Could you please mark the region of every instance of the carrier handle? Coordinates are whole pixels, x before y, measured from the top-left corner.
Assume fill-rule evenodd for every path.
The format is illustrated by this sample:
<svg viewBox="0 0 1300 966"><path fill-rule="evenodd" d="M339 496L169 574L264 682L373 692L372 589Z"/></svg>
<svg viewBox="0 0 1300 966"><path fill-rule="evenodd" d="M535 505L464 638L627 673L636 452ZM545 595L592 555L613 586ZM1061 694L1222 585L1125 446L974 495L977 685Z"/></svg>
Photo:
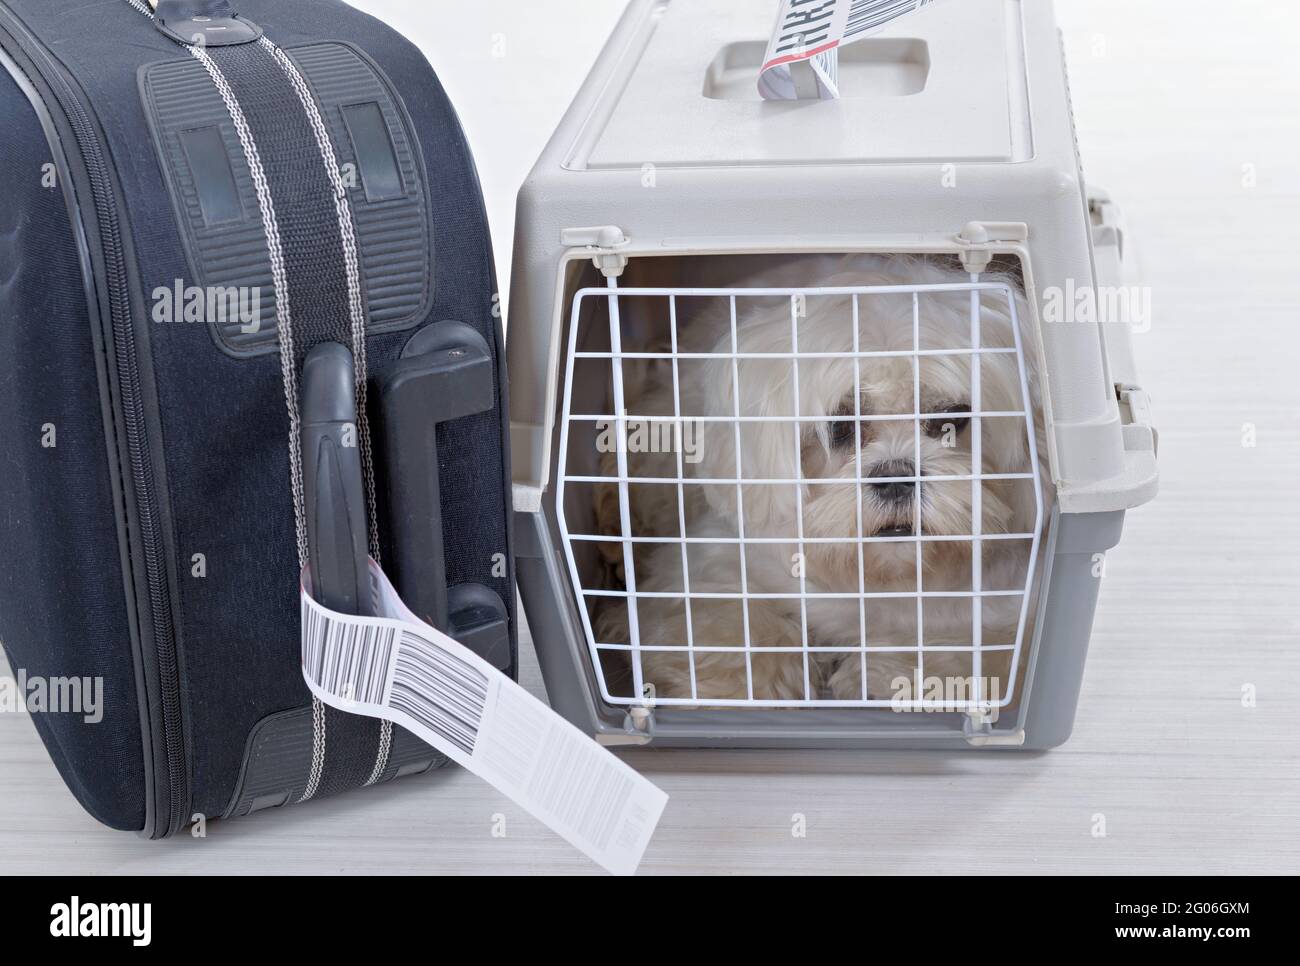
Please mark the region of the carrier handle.
<svg viewBox="0 0 1300 966"><path fill-rule="evenodd" d="M302 371L301 440L305 513L313 598L323 605L342 614L369 615L372 610L368 558L366 498L363 483L355 388L355 369L351 352L340 343L325 342L310 350Z"/></svg>

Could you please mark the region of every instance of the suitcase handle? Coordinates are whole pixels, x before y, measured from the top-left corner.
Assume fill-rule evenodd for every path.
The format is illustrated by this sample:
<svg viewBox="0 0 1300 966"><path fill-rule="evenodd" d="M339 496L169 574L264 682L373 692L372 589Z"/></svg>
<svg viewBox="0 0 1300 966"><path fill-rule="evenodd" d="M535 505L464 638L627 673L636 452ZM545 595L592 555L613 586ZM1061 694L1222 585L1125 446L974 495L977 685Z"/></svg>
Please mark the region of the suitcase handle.
<svg viewBox="0 0 1300 966"><path fill-rule="evenodd" d="M497 400L492 352L484 338L462 322L443 322L420 331L408 344L399 359L376 379L376 475L380 482L383 565L404 603L416 616L460 641L504 672L513 670L507 607L496 592L481 583L467 583L448 588L437 425L492 410ZM305 512L313 598L339 613L364 615L372 612L368 557L367 504L363 482L355 396L355 370L351 352L339 343L328 342L311 349L304 363L301 382L302 412L300 434L303 456Z"/></svg>
<svg viewBox="0 0 1300 966"><path fill-rule="evenodd" d="M482 584L463 584L449 590L445 555L437 425L492 410L497 401L493 356L486 340L470 326L457 321L445 321L419 331L406 346L400 359L377 378L379 469L385 525L381 527L385 569L408 608L435 628L445 631L504 671L512 665L506 606L495 592Z"/></svg>
<svg viewBox="0 0 1300 966"><path fill-rule="evenodd" d="M368 557L368 532L355 395L355 368L351 352L341 344L330 342L313 347L305 359L301 382L301 441L306 528L313 597L326 607L343 614L369 615L372 609Z"/></svg>
<svg viewBox="0 0 1300 966"><path fill-rule="evenodd" d="M228 0L149 0L155 12L155 27L171 39L186 45L202 45L207 47L240 45L255 42L264 34L260 27L239 15Z"/></svg>

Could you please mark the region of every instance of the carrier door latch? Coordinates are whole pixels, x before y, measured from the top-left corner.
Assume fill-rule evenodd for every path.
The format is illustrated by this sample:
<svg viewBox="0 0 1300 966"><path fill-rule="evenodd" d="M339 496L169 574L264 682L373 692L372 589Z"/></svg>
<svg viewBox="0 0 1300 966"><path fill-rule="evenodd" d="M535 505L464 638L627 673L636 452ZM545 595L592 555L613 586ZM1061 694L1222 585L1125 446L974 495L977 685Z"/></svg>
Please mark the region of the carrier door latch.
<svg viewBox="0 0 1300 966"><path fill-rule="evenodd" d="M955 237L955 241L962 247L959 256L966 271L975 274L983 272L992 260L994 244L1022 243L1028 240L1029 230L1027 224L1016 222L989 222L971 221Z"/></svg>
<svg viewBox="0 0 1300 966"><path fill-rule="evenodd" d="M595 735L595 740L600 744L607 747L642 746L650 744L654 736L655 724L653 709L645 706L632 706L624 720L622 733L604 732Z"/></svg>
<svg viewBox="0 0 1300 966"><path fill-rule="evenodd" d="M995 706L968 711L963 724L963 733L968 744L974 747L992 747L1001 746L1018 747L1024 745L1025 733L1020 729L1012 731L995 732L993 727L999 718L999 709Z"/></svg>
<svg viewBox="0 0 1300 966"><path fill-rule="evenodd" d="M1141 387L1126 383L1116 384L1116 394L1123 418L1123 429L1125 448L1131 451L1142 450L1158 453L1158 433L1154 426L1149 395Z"/></svg>
<svg viewBox="0 0 1300 966"><path fill-rule="evenodd" d="M624 232L616 226L597 226L582 228L564 229L561 233L561 244L567 248L590 248L594 265L608 278L617 278L621 276L628 262L628 257L617 250L627 245L629 240Z"/></svg>

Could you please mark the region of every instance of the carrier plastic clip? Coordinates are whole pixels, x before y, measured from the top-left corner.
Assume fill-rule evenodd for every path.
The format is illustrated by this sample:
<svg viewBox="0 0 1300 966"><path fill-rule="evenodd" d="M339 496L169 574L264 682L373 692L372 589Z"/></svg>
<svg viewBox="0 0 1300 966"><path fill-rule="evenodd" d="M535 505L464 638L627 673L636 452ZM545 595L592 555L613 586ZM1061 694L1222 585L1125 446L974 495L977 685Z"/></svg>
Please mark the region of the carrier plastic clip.
<svg viewBox="0 0 1300 966"><path fill-rule="evenodd" d="M621 276L629 261L627 256L615 250L628 244L628 237L618 226L597 226L594 227L566 229L561 232L561 244L567 248L592 248L592 259L595 266L608 278L617 278Z"/></svg>
<svg viewBox="0 0 1300 966"><path fill-rule="evenodd" d="M993 729L999 718L999 710L997 706L987 706L967 712L963 724L963 733L968 744L974 747L1021 747L1025 741L1025 733L1022 729L998 732Z"/></svg>
<svg viewBox="0 0 1300 966"><path fill-rule="evenodd" d="M964 269L973 274L979 274L987 268L993 257L993 249L997 244L1022 243L1028 240L1029 232L1027 224L1016 222L989 222L971 221L955 236L955 240L962 248L959 254Z"/></svg>
<svg viewBox="0 0 1300 966"><path fill-rule="evenodd" d="M642 746L650 744L654 738L655 728L655 720L653 710L643 706L632 706L624 719L622 733L600 732L594 736L596 741L604 747Z"/></svg>

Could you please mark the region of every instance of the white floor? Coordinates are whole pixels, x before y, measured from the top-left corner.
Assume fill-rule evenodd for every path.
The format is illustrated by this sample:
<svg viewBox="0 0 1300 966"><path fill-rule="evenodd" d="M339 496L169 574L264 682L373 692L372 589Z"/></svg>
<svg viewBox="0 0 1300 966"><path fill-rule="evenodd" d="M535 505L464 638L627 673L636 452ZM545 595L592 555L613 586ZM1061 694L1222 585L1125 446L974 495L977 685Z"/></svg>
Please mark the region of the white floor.
<svg viewBox="0 0 1300 966"><path fill-rule="evenodd" d="M638 751L627 758L672 795L643 871L957 873L1300 872L1300 511L1300 269L1300 56L1300 7L1284 2L1061 0L1086 172L1125 205L1155 296L1155 324L1137 348L1162 432L1163 492L1156 503L1130 516L1124 542L1110 557L1075 737L1059 751L1033 756ZM0 870L7 872L590 872L592 864L477 780L458 770L210 828L208 838L149 843L98 828L67 794L25 717L0 713ZM425 47L459 107L482 166L503 273L508 266L514 193L622 8L618 0L508 0L456 5L454 33L435 25L442 0L370 0L360 5L388 18ZM530 648L526 647L525 683L541 690ZM806 815L807 837L791 835L794 814ZM495 814L506 816L506 837L492 837ZM1257 446L1242 446L1244 425L1256 427ZM1242 706L1246 684L1258 694L1256 707ZM1099 814L1105 818L1106 837L1093 836Z"/></svg>

